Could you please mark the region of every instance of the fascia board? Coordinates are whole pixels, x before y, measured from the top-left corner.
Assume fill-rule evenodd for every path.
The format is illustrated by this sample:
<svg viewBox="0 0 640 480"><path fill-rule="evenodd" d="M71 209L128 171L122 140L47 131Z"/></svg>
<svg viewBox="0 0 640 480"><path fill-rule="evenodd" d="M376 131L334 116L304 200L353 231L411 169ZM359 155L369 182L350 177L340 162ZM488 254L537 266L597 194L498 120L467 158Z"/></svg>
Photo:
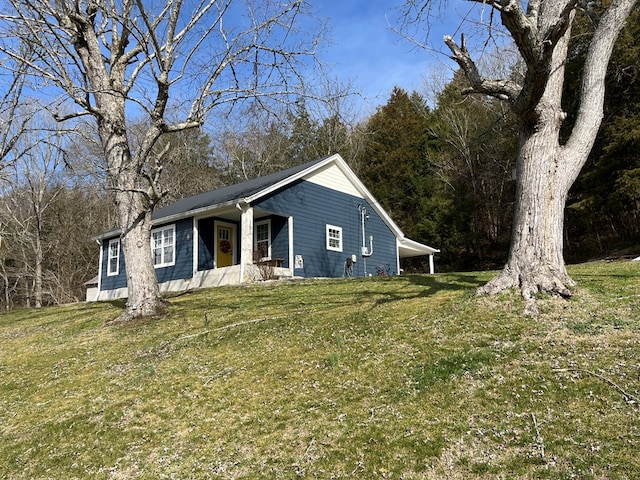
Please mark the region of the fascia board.
<svg viewBox="0 0 640 480"><path fill-rule="evenodd" d="M168 216L162 217L158 219L152 219L152 227L158 225L174 222L185 218L196 217L200 216L206 213L210 213L217 210L223 210L235 207L237 204L242 202L242 199L234 199L234 200L218 204L208 206ZM90 238L95 241L101 241L108 238L112 238L121 234L123 230L120 228L115 228Z"/></svg>
<svg viewBox="0 0 640 480"><path fill-rule="evenodd" d="M315 171L336 160L336 158L341 158L338 153L329 157L324 160L313 165L268 187L250 196L243 198L242 200L249 204L250 204L257 200L294 182L307 176Z"/></svg>

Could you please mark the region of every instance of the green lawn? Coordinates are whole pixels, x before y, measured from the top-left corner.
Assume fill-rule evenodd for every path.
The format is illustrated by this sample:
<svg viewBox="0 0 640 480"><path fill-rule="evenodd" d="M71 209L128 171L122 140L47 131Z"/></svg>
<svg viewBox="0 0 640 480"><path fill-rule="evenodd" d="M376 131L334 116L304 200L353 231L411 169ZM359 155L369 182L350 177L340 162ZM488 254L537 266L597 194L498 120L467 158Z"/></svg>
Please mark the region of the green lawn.
<svg viewBox="0 0 640 480"><path fill-rule="evenodd" d="M520 297L511 293L489 298L475 298L475 289L492 276L488 272L289 282L211 289L174 297L167 317L118 326L103 326L121 311L121 303L97 303L0 314L0 479L26 479L383 478L406 479L635 479L640 477L640 262L583 264L569 269L580 285L573 300L540 298L538 319L523 316Z"/></svg>

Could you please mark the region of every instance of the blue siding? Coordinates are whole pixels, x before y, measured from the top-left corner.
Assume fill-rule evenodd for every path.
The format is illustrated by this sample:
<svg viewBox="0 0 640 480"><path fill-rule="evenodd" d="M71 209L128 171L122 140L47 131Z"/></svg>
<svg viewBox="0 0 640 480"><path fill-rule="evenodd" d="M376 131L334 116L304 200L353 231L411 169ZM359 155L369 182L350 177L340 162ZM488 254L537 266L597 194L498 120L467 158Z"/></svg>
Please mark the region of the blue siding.
<svg viewBox="0 0 640 480"><path fill-rule="evenodd" d="M175 241L175 265L155 269L157 278L160 283L172 280L191 278L193 273L193 218L188 218L175 222L175 232L176 236ZM127 287L126 274L126 268L123 255L123 249L120 247L120 255L119 274L115 276L107 276L107 258L109 241L116 237L109 238L102 241L103 255L103 261L101 267L102 279L101 286L101 290L109 290ZM157 227L168 226L172 224L164 224Z"/></svg>
<svg viewBox="0 0 640 480"><path fill-rule="evenodd" d="M283 267L288 268L289 266L289 237L288 220L286 217L271 215L272 216L255 218L255 222L268 219L271 221L271 253L273 259L278 258L283 260Z"/></svg>
<svg viewBox="0 0 640 480"><path fill-rule="evenodd" d="M191 278L193 275L193 218L187 218L175 222L175 232L176 256L174 265L155 269L158 282L162 283L167 281ZM172 225L170 224L159 225L155 228Z"/></svg>
<svg viewBox="0 0 640 480"><path fill-rule="evenodd" d="M344 275L345 260L355 254L357 260L353 270L353 276L375 275L377 266L386 265L390 274L396 274L397 260L396 238L391 230L364 199L333 190L310 182L299 181L256 202L253 207L271 212L271 216L256 218L256 221L267 218L271 219L272 257L284 259L284 267L289 267L289 233L288 217L293 217L294 255L303 257L304 269L294 269L294 275L309 277L340 277ZM193 218L189 217L175 222L176 240L176 254L175 265L156 269L156 274L159 282L191 278L193 273ZM214 221L216 216L198 220L198 253L197 266L200 271L213 268L215 241ZM126 270L121 248L120 255L120 273L116 276L106 276L108 244L109 238L102 241L103 255L101 290L109 290L126 287ZM326 249L326 228L328 224L342 228L342 253ZM373 255L364 259L361 254L362 236L360 206L364 206L370 216L365 222L366 234L366 246L369 247L369 236L373 235ZM239 244L241 236L240 225L236 222L235 249L239 252ZM163 223L157 227L172 225ZM228 219L219 219L231 224Z"/></svg>
<svg viewBox="0 0 640 480"><path fill-rule="evenodd" d="M121 244L119 251L119 275L107 276L108 250L109 242L118 237L111 237L113 238L106 239L102 241L102 265L100 266L101 270L101 290L109 290L127 287L126 278L126 267L124 261L123 250Z"/></svg>
<svg viewBox="0 0 640 480"><path fill-rule="evenodd" d="M357 261L353 271L353 275L360 276L365 274L363 258L361 254L362 235L359 205L365 205L370 216L365 225L368 246L368 237L373 234L373 256L366 258L367 274L376 274L376 265L389 265L390 274L396 274L397 259L396 240L394 234L365 200L306 181L300 181L279 192L257 202L254 206L285 216L290 215L294 217L293 227L294 237L294 255L302 255L305 269L295 269L295 275L309 277L339 277L344 275L344 263L352 254L356 255ZM326 249L326 224L342 227L343 251L337 252Z"/></svg>

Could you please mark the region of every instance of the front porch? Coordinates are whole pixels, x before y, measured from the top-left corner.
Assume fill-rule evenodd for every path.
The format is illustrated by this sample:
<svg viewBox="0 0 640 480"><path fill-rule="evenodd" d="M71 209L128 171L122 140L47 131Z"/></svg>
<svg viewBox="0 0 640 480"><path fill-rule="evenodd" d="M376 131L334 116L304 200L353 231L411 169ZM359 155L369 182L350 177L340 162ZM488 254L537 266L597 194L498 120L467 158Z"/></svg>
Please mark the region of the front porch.
<svg viewBox="0 0 640 480"><path fill-rule="evenodd" d="M267 211L255 209L246 204L238 203L235 207L204 216L194 218L194 269L192 278L184 281L190 283L188 288L200 288L253 282L276 277L293 277L293 218L277 215Z"/></svg>

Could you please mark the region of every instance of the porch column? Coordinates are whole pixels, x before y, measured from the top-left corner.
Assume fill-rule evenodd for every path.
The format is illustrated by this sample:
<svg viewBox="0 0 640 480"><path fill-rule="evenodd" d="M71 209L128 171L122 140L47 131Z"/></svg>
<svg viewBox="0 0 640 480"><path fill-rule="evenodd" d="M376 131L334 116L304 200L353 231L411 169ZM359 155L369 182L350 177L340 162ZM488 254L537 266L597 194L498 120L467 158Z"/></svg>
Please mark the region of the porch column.
<svg viewBox="0 0 640 480"><path fill-rule="evenodd" d="M434 254L429 254L429 266L430 274L434 274Z"/></svg>
<svg viewBox="0 0 640 480"><path fill-rule="evenodd" d="M288 257L288 261L290 272L291 277L295 276L294 253L294 244L293 221L293 217L291 216L287 219L288 225L288 240L289 248Z"/></svg>
<svg viewBox="0 0 640 480"><path fill-rule="evenodd" d="M240 203L236 206L241 209L241 223L240 266L240 284L250 279L247 277L248 266L253 264L253 231L254 221L253 208L247 203Z"/></svg>

